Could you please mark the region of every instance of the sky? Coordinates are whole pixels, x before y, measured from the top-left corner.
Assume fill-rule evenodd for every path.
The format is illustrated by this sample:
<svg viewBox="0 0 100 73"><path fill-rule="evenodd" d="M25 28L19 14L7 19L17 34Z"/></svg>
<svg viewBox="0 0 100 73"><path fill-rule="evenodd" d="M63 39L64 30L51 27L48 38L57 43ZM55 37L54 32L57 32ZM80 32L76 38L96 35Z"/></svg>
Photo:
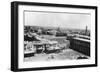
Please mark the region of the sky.
<svg viewBox="0 0 100 73"><path fill-rule="evenodd" d="M25 25L38 26L42 26L46 27L44 26L51 27L55 27L68 28L81 29L85 29L87 25L88 29L90 29L91 25L90 27L91 23L91 15L89 14L84 14L76 13L78 14L74 13L60 13L46 12L33 12L35 11L31 12L33 11L28 12L30 11L25 11L25 15L24 13L25 17Z"/></svg>

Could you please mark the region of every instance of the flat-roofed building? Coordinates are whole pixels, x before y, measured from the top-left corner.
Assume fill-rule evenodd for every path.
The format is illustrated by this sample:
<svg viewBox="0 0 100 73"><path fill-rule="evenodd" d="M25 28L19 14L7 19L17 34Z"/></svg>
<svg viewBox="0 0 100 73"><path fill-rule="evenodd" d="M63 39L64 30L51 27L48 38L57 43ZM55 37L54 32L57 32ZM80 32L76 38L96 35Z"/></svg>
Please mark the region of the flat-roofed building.
<svg viewBox="0 0 100 73"><path fill-rule="evenodd" d="M83 35L82 37L74 37L70 39L70 48L77 51L89 56L90 56L90 39L88 37L88 40L85 36L85 39Z"/></svg>

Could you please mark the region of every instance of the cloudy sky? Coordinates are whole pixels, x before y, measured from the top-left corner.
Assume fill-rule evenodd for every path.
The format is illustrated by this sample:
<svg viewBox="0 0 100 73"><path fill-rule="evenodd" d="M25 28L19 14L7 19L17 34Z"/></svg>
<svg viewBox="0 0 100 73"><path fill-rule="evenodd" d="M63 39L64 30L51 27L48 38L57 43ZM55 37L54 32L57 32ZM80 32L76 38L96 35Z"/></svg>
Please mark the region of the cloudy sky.
<svg viewBox="0 0 100 73"><path fill-rule="evenodd" d="M91 16L92 15L87 14L83 14L69 13L57 13L43 12L25 12L25 25L41 26L55 27L68 28L81 29L85 29L85 28L87 25L89 30L90 28L90 26L91 22L90 24L91 20L90 22L91 18L90 20Z"/></svg>

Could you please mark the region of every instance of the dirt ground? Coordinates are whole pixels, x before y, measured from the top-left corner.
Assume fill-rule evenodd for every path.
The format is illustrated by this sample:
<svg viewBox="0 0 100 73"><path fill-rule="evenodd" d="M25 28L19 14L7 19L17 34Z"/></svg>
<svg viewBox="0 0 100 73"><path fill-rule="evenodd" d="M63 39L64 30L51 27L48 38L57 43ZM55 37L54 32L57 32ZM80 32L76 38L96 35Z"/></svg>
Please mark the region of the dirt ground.
<svg viewBox="0 0 100 73"><path fill-rule="evenodd" d="M59 53L53 53L47 54L43 53L39 54L35 54L34 56L25 58L24 59L25 62L34 61L46 61L59 60L72 60L77 59L80 55L82 57L86 57L88 60L89 57L83 54L78 52L71 49L67 49L65 50L64 50Z"/></svg>

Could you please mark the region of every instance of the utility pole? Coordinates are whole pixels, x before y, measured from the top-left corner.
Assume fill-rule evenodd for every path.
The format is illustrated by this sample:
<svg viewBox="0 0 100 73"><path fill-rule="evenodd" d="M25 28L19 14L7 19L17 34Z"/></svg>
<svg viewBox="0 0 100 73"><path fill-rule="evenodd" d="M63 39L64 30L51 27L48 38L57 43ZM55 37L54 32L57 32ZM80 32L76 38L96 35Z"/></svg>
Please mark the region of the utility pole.
<svg viewBox="0 0 100 73"><path fill-rule="evenodd" d="M88 27L86 25L85 34L86 36L87 34L87 29Z"/></svg>

